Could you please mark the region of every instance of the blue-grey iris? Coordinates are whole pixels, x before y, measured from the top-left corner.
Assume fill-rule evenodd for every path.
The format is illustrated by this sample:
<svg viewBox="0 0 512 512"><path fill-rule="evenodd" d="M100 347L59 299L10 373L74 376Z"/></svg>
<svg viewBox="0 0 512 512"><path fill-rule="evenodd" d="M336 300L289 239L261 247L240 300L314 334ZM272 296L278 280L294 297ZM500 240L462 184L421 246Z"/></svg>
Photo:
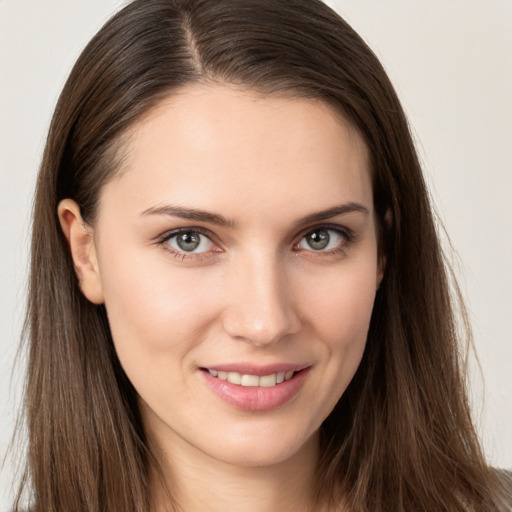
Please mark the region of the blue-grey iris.
<svg viewBox="0 0 512 512"><path fill-rule="evenodd" d="M317 250L321 250L328 246L330 240L330 236L328 230L322 229L310 233L305 237L308 244L312 249Z"/></svg>
<svg viewBox="0 0 512 512"><path fill-rule="evenodd" d="M176 242L179 248L184 251L189 252L193 251L199 247L201 241L200 234L195 232L182 232L176 236Z"/></svg>

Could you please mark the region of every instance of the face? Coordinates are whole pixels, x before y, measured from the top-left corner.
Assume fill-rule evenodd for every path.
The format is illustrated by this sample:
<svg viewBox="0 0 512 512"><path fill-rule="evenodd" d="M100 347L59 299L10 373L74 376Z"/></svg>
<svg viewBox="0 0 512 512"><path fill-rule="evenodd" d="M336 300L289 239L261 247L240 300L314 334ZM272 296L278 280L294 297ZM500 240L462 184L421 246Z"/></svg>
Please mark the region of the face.
<svg viewBox="0 0 512 512"><path fill-rule="evenodd" d="M166 100L132 130L125 148L125 163L119 174L103 188L94 234L97 282L96 296L104 300L119 360L138 394L145 428L158 444L171 452L176 446L233 464L262 465L284 461L300 451L316 434L353 377L363 353L376 290L380 277L367 149L358 135L333 109L317 101L294 98L266 97L221 86L194 86Z"/></svg>

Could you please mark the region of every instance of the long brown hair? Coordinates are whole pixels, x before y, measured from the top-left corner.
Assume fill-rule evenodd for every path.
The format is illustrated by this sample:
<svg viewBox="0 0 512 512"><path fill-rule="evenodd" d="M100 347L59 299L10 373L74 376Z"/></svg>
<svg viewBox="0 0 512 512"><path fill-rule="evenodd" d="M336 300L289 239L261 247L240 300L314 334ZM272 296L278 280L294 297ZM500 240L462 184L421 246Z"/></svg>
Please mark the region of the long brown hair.
<svg viewBox="0 0 512 512"><path fill-rule="evenodd" d="M319 99L335 106L359 131L370 150L375 209L380 222L381 249L387 260L385 276L376 298L366 349L356 376L323 426L323 455L319 469L318 492L336 508L343 502L352 512L471 511L505 510L505 491L494 472L486 465L470 418L452 295L426 187L404 113L392 86L377 58L347 23L319 0L135 0L110 20L84 49L65 86L54 113L38 179L34 209L31 270L26 331L30 342L25 408L28 436L27 470L21 488L30 487L37 512L147 512L150 506L149 475L156 465L139 417L135 393L115 354L104 307L89 303L80 291L65 239L58 224L57 205L65 197L77 201L84 219L93 226L100 190L115 174L122 156L123 134L164 98L190 83L229 83L265 94L283 94Z"/></svg>

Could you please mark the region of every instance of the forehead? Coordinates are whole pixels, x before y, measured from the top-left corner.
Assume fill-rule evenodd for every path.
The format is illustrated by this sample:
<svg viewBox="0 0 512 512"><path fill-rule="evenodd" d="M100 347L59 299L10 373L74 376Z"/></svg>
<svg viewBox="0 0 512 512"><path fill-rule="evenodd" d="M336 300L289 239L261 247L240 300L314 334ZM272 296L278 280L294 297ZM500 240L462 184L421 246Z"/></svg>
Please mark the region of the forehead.
<svg viewBox="0 0 512 512"><path fill-rule="evenodd" d="M329 203L338 204L343 201L365 202L371 208L372 198L368 153L366 146L356 130L332 107L321 101L294 97L263 96L251 91L244 91L226 86L199 85L186 88L163 101L131 129L122 148L124 164L118 177L105 187L103 199L114 200L117 195L142 208L169 201L187 206L201 202L201 207L227 211L230 206L239 207L242 200L245 209L271 207L287 202L291 209L306 202L311 209L322 208Z"/></svg>

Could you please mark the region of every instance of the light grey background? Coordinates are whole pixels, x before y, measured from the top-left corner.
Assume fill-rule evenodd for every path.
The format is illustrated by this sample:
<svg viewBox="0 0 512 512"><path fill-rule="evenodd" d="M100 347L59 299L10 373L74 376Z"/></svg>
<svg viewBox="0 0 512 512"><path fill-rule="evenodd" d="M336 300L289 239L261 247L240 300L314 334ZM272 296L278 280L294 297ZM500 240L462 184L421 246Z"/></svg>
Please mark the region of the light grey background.
<svg viewBox="0 0 512 512"><path fill-rule="evenodd" d="M417 143L436 205L459 256L460 279L470 310L483 379L472 363L471 382L475 416L487 456L497 466L512 468L512 343L509 324L512 317L512 5L512 0L385 0L330 0L329 4L337 9L367 41L381 59L397 88L417 137ZM10 379L23 316L28 259L30 204L36 173L50 117L58 95L74 61L85 44L107 18L122 4L122 0L0 0L0 425L0 457L4 454L10 438L21 385L19 378ZM9 510L9 487L14 468L8 458L0 475L0 512Z"/></svg>

